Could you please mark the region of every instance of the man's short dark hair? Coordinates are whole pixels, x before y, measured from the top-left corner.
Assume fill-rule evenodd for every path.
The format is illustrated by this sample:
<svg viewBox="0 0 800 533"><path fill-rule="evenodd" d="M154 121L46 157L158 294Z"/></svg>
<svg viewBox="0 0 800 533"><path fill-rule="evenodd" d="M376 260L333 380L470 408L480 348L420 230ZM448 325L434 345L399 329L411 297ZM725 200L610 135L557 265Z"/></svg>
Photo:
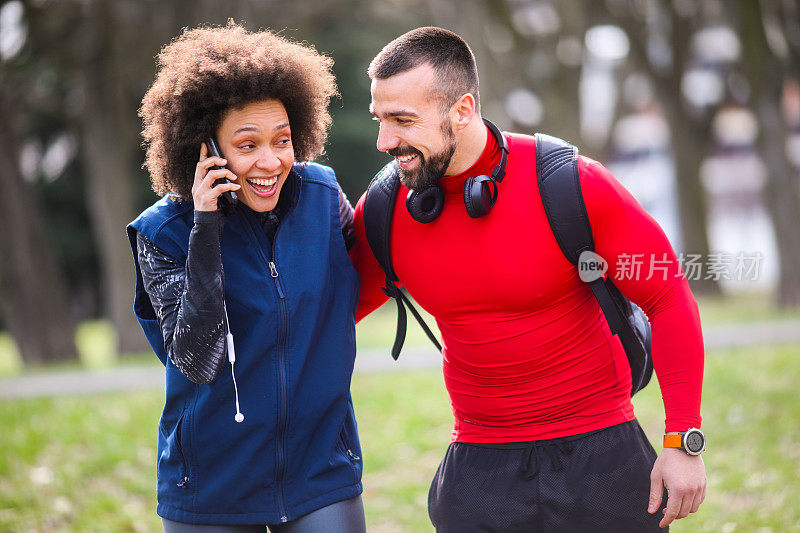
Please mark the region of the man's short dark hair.
<svg viewBox="0 0 800 533"><path fill-rule="evenodd" d="M467 43L455 33L438 27L422 27L410 31L391 41L378 53L369 65L368 74L371 79L385 79L427 63L431 64L439 77L439 82L434 90L438 93L443 109L447 109L460 97L466 93L471 93L475 98L477 110L479 103L478 74L473 54Z"/></svg>

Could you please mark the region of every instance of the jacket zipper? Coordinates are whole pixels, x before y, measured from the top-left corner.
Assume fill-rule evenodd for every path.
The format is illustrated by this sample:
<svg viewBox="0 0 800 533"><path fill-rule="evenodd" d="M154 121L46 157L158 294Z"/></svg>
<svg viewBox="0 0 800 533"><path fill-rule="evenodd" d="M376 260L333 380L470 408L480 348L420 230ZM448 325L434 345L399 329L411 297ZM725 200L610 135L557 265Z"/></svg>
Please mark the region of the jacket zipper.
<svg viewBox="0 0 800 533"><path fill-rule="evenodd" d="M279 507L281 515L281 523L288 520L285 510L285 498L283 482L285 475L285 438L288 414L288 407L285 346L288 333L288 324L286 303L277 268L273 259L269 264L271 276L273 277L280 301L280 333L278 346L279 362L279 389L280 393L279 416L279 422L277 435L278 475L276 481L280 495L279 502ZM280 226L276 230L275 237L279 230Z"/></svg>
<svg viewBox="0 0 800 533"><path fill-rule="evenodd" d="M274 260L274 250L277 237L285 219L293 212L296 206L302 181L298 175L294 201L289 209L281 218L273 236L269 261L258 244L257 249L269 270L270 276L273 278L280 302L280 332L278 342L279 368L279 388L280 392L279 407L279 422L277 430L277 441L276 445L278 458L276 483L279 494L278 502L281 522L284 523L288 521L285 505L284 481L285 475L285 437L288 414L288 400L286 378L285 346L288 335L288 313L286 305L285 296L281 283L277 266ZM252 226L246 216L241 216L248 228L255 243L259 243Z"/></svg>
<svg viewBox="0 0 800 533"><path fill-rule="evenodd" d="M285 477L285 457L284 444L287 421L288 403L287 393L285 361L285 341L288 334L288 312L286 307L285 296L279 277L279 273L273 256L274 244L281 227L286 213L275 230L269 261L258 244L256 248L264 261L274 282L279 297L280 307L280 330L278 342L279 368L279 421L277 431L276 447L278 458L276 483L279 494L278 502L281 522L286 523L288 518L285 507L285 498L283 482ZM254 243L258 243L254 230L247 217L242 216L253 238Z"/></svg>
<svg viewBox="0 0 800 533"><path fill-rule="evenodd" d="M282 216L275 230L270 251L270 260L268 264L270 271L270 275L274 280L280 303L280 333L278 341L279 369L279 389L280 393L279 412L279 424L277 430L278 475L276 481L279 494L279 509L281 516L280 520L283 524L288 521L285 505L284 483L286 466L285 457L285 445L286 427L288 423L288 404L286 366L286 340L288 336L288 312L285 297L274 256L275 244L284 221L296 206L296 197L295 201L287 212ZM298 179L297 189L301 184Z"/></svg>
<svg viewBox="0 0 800 533"><path fill-rule="evenodd" d="M183 472L184 476L176 486L183 488L190 482L188 464L184 450L183 444L185 424L185 412L180 419L180 426L177 440L178 448L184 468Z"/></svg>
<svg viewBox="0 0 800 533"><path fill-rule="evenodd" d="M340 444L347 454L352 462L358 462L360 459L360 457L354 454L352 450L348 446L342 434L340 434L339 439Z"/></svg>

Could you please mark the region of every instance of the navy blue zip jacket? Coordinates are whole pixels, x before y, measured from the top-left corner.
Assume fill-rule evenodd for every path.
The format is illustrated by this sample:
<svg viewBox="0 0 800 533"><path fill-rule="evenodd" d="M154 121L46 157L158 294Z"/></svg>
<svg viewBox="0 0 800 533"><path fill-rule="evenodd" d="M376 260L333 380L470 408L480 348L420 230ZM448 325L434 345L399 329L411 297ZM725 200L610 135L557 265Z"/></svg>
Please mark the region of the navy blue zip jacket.
<svg viewBox="0 0 800 533"><path fill-rule="evenodd" d="M250 210L238 205L226 218L221 242L226 307L236 348L236 372L243 423L234 422L234 386L230 372L223 372L210 384L193 384L172 363L164 350L164 340L137 265L134 311L154 351L166 367L166 401L158 428L158 515L178 522L212 524L274 524L294 519L332 503L357 496L362 490L360 448L349 390L355 355L355 312L358 296L358 278L346 251L340 224L338 186L332 169L311 162L293 166L299 185L290 210L283 216L272 245ZM185 263L193 216L192 202L175 202L166 197L156 202L127 227L136 261L136 231L180 263Z"/></svg>

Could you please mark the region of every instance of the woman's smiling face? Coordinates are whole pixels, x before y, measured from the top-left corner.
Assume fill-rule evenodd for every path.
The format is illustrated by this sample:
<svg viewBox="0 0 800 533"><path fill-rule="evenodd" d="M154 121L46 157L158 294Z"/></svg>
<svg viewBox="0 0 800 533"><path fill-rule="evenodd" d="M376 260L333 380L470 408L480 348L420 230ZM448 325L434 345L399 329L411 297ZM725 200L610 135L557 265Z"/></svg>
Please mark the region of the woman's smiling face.
<svg viewBox="0 0 800 533"><path fill-rule="evenodd" d="M277 204L282 187L294 163L294 153L288 116L282 103L277 100L266 100L247 104L241 108L229 110L224 116L217 133L217 141L223 156L227 161L226 167L238 177L238 182L241 187L236 193L239 199L254 211L259 212L271 211Z"/></svg>

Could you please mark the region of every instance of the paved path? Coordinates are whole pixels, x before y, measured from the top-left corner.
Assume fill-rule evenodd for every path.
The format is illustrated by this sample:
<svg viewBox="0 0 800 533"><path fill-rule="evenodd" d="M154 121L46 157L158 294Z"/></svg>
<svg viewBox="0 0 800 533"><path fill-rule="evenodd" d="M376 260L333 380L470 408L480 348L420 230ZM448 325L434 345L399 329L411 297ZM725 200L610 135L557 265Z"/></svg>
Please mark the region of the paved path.
<svg viewBox="0 0 800 533"><path fill-rule="evenodd" d="M97 370L86 370L80 369L60 371L44 371L18 377L0 379L0 400L7 399L46 396L90 394L112 391L164 387L164 368L159 364L126 366ZM357 358L355 372L364 373L432 368L441 364L440 355L432 348L409 347L404 350L398 362L393 361L388 350L360 350Z"/></svg>
<svg viewBox="0 0 800 533"><path fill-rule="evenodd" d="M0 399L6 399L45 396L88 394L110 391L164 387L164 368L159 365L120 367L102 370L74 370L58 372L45 372L0 380ZM800 319L767 323L712 326L705 328L704 337L707 350L764 345L800 343ZM386 350L359 350L355 372L363 373L410 370L435 367L441 365L440 355L431 347L406 347L398 361L393 361L389 354L388 340Z"/></svg>

